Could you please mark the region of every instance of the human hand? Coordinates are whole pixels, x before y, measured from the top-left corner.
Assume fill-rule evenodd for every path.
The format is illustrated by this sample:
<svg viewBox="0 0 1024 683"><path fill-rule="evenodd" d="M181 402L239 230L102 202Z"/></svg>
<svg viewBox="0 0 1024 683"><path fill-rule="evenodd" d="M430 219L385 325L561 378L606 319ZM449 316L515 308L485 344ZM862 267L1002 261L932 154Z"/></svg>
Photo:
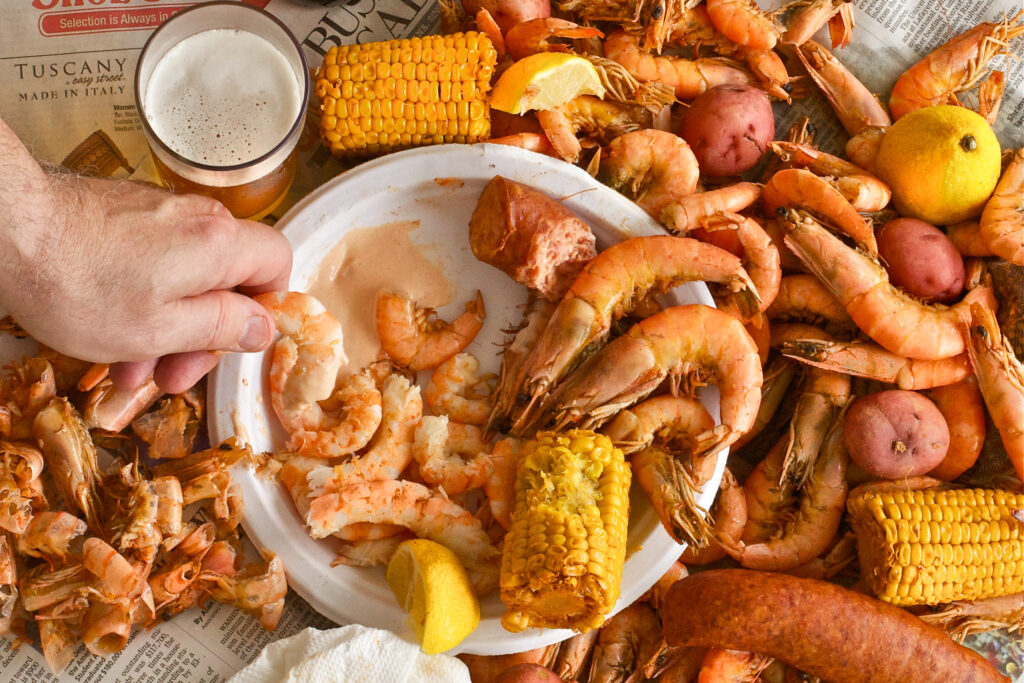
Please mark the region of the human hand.
<svg viewBox="0 0 1024 683"><path fill-rule="evenodd" d="M118 385L138 386L151 371L160 388L174 394L185 390L215 366L221 351L259 351L271 344L274 328L272 317L246 294L286 289L291 265L291 249L278 230L255 222L234 219L222 205L212 199L191 195L175 195L151 185L46 173L25 153L14 157L8 148L0 152L0 198L0 303L32 337L62 353L88 361L112 363L111 376ZM0 146L7 142L0 129Z"/></svg>

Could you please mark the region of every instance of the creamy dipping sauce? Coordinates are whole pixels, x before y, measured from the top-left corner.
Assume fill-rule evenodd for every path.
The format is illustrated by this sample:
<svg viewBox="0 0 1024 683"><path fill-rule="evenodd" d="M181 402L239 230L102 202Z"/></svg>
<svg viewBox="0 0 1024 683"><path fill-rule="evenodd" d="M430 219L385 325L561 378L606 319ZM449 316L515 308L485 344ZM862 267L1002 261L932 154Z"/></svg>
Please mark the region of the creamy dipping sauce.
<svg viewBox="0 0 1024 683"><path fill-rule="evenodd" d="M320 263L307 291L319 300L342 324L344 349L349 361L339 374L340 379L358 371L378 359L381 349L375 322L375 302L378 291L385 288L411 297L421 307L441 307L451 300L451 287L441 268L428 255L429 248L411 241L411 234L420 227L417 220L349 230Z"/></svg>

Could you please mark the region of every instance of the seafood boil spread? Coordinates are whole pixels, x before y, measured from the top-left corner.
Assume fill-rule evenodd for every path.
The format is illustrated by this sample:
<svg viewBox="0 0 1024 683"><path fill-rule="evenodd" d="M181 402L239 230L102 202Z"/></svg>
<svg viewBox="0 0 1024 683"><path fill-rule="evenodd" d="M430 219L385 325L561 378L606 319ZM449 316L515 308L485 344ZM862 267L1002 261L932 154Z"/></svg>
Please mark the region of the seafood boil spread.
<svg viewBox="0 0 1024 683"><path fill-rule="evenodd" d="M277 452L255 452L242 436L209 444L204 387L165 397L152 381L128 393L114 387L104 367L47 350L7 366L0 382L0 632L40 647L55 673L67 665L79 643L101 657L121 650L132 633L210 599L235 605L274 629L285 603L287 561L268 551L247 560L239 526L246 510L233 470L253 467L266 485L285 489L307 534L331 546L336 564L359 567L389 586L425 653L456 649L481 623L480 599L499 596L504 630L572 629L571 638L539 649L493 656L460 654L475 681L1008 681L963 639L988 630L1024 631L1024 302L1024 149L1003 149L995 134L1006 69L1021 68L1024 12L996 17L942 43L902 74L880 100L842 63L842 48L855 39L856 3L839 0L797 0L771 12L748 0L439 0L442 35L333 47L312 73L322 145L351 162L440 142L507 145L575 165L640 207L664 232L601 243L588 223L544 189L495 174L480 192L468 222L452 226L452 240L529 298L505 333L498 373L470 350L493 305L479 291L447 319L396 285L374 292L372 325L381 351L366 363L334 311L308 291L271 292L255 297L274 317L279 336L265 365L272 417L286 436ZM629 555L630 489L641 493L676 546L670 569L632 605L617 604ZM841 157L818 149L811 119L776 132L774 111L814 91L822 93L849 137ZM665 295L683 283L705 283L716 305L673 304ZM714 418L698 390L717 386L721 413ZM697 501L707 487L718 490L709 510Z"/></svg>

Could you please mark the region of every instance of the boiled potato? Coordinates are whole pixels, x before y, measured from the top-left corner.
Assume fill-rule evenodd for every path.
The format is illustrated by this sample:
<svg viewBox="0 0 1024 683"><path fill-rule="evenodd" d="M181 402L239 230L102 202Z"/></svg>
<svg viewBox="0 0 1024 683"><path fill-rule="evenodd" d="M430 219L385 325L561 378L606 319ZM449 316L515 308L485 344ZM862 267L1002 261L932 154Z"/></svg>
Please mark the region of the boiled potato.
<svg viewBox="0 0 1024 683"><path fill-rule="evenodd" d="M687 141L698 160L701 174L711 176L729 176L739 174L753 167L762 157L775 134L774 119L770 101L766 93L753 87L741 85L725 85L712 88L697 97L683 115L679 134Z"/></svg>
<svg viewBox="0 0 1024 683"><path fill-rule="evenodd" d="M891 282L908 293L925 301L948 302L956 300L963 290L965 277L963 259L950 239L939 229L923 221L912 218L898 218L884 224L876 233L879 254L883 261Z"/></svg>
<svg viewBox="0 0 1024 683"><path fill-rule="evenodd" d="M897 479L925 474L937 466L947 454L950 438L948 426L941 412L929 399L917 392L901 390L888 390L861 397L852 404L847 413L844 424L844 440L851 459L873 476L888 479Z"/></svg>

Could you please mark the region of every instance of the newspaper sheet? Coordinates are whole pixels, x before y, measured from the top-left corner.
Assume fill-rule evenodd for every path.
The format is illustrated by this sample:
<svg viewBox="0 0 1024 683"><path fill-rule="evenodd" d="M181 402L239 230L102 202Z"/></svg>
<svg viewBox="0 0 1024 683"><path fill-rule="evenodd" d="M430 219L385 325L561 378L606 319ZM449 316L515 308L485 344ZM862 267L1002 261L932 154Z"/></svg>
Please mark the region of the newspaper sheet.
<svg viewBox="0 0 1024 683"><path fill-rule="evenodd" d="M134 69L141 48L151 31L174 13L195 3L179 0L6 0L0 23L0 115L41 160L112 177L158 180L143 136L133 93ZM150 630L137 631L124 650L103 660L79 648L71 665L60 676L51 675L35 643L12 648L10 639L0 639L0 681L34 682L103 681L154 683L165 681L221 682L254 658L265 644L311 626L324 628L332 625L295 594L290 594L278 630L266 634L256 620L234 609L213 603L186 612ZM856 0L857 26L853 44L835 54L873 91L886 94L899 74L938 45L979 22L996 20L1021 8L1015 0ZM279 17L299 39L309 65L316 66L330 46L435 33L440 14L435 0L322 0L320 4L295 0L250 0ZM272 222L297 200L345 168L322 148L315 133L315 97L300 146L299 172L288 199L268 220ZM1024 65L1002 57L993 65L1006 74L1006 90L996 130L1004 148L1024 146ZM824 148L840 152L847 137L823 98L814 91L791 106L775 105L779 131L801 114L809 115L817 128L817 142ZM1024 670L1024 658L1019 647L1009 647L1005 635L977 639L971 644L1015 675Z"/></svg>

